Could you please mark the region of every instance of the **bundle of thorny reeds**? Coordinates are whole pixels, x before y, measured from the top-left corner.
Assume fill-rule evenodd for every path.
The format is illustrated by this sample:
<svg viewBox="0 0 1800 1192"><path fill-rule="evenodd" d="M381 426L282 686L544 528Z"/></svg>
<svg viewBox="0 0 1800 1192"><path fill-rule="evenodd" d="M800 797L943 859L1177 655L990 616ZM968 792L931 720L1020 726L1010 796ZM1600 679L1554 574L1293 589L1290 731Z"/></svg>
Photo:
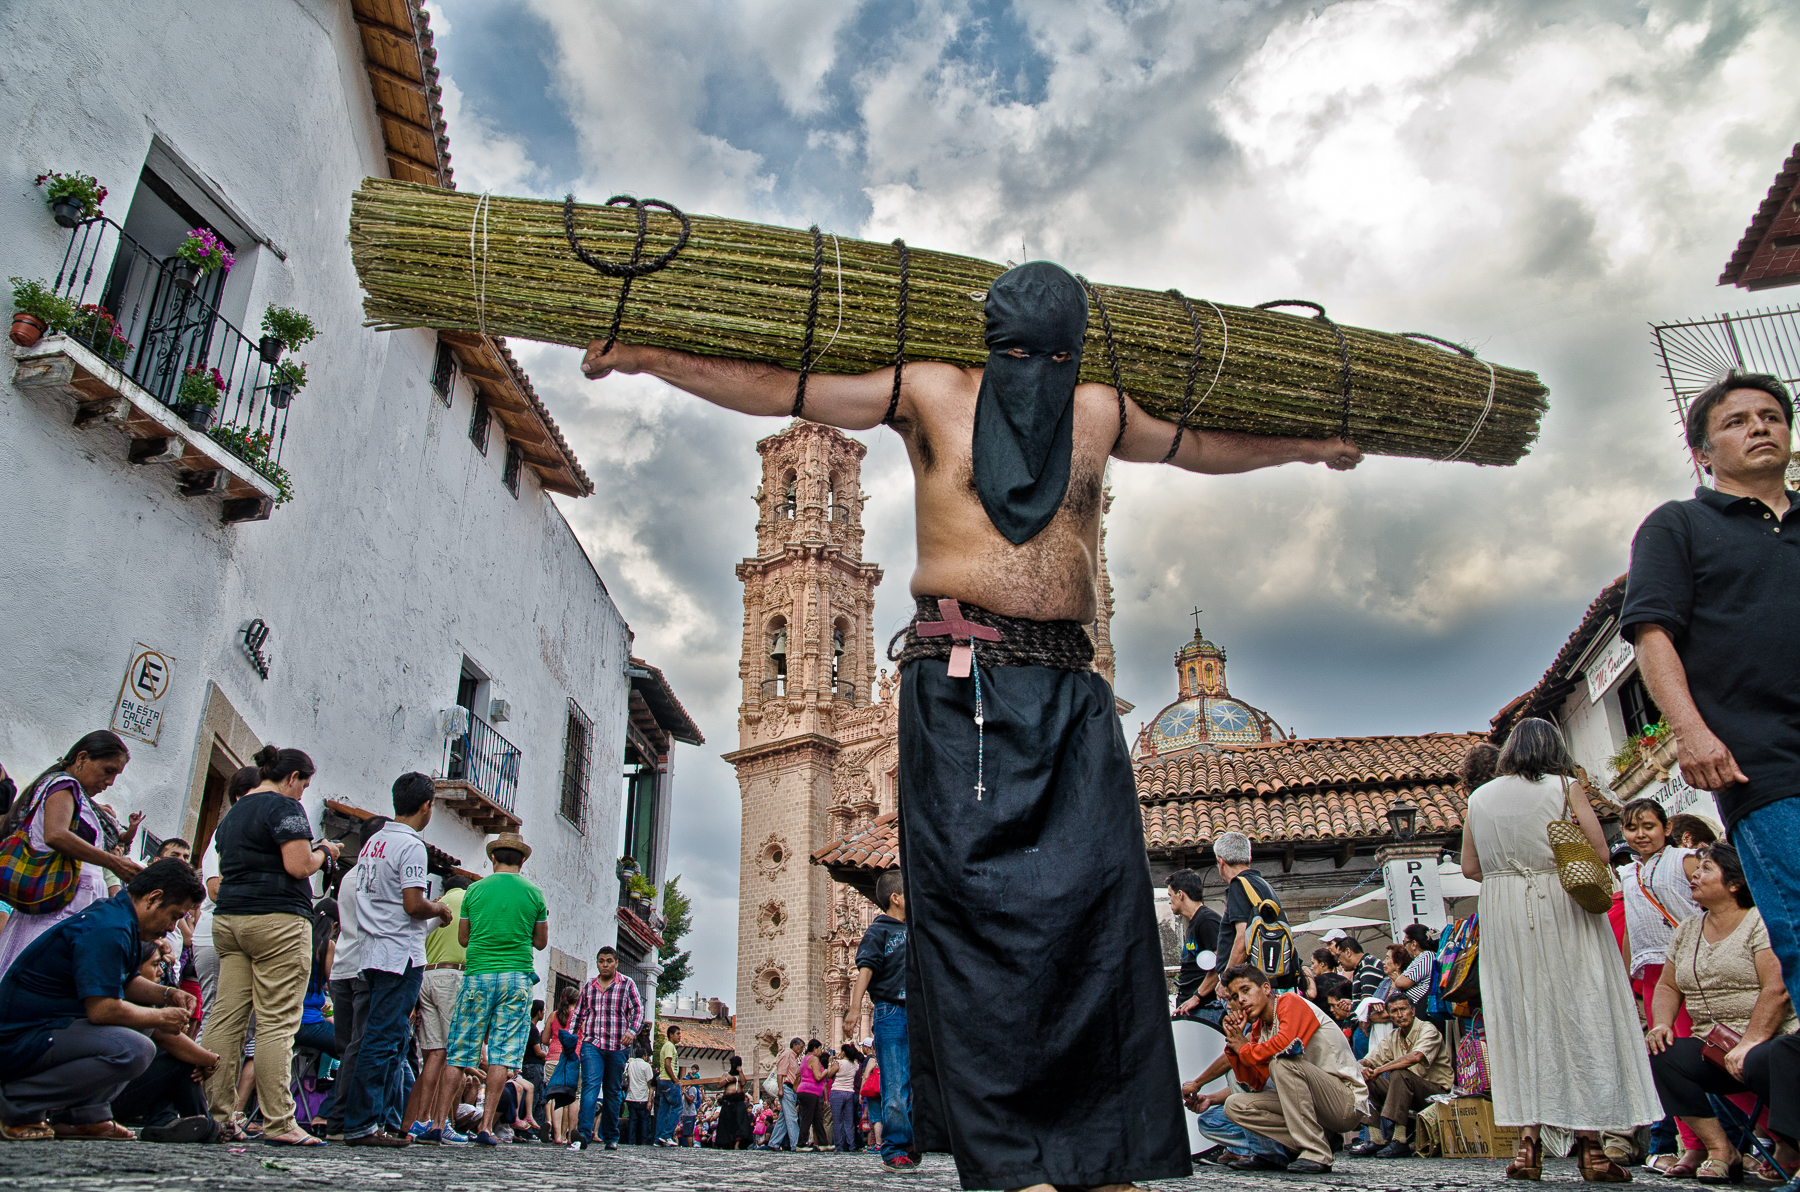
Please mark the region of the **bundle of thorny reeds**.
<svg viewBox="0 0 1800 1192"><path fill-rule="evenodd" d="M468 330L577 346L608 337L618 319L620 340L836 374L867 372L893 365L903 321L905 360L982 364L985 289L1004 267L974 258L665 210L492 197L370 178L353 197L350 240L371 326ZM1233 306L1168 293L1094 284L1081 379L1112 385L1114 360L1123 389L1152 415L1194 427L1310 437L1347 433L1367 452L1508 466L1522 458L1537 435L1548 392L1533 373L1491 365L1453 346L1335 324L1304 313ZM636 277L607 276L601 268L633 265Z"/></svg>

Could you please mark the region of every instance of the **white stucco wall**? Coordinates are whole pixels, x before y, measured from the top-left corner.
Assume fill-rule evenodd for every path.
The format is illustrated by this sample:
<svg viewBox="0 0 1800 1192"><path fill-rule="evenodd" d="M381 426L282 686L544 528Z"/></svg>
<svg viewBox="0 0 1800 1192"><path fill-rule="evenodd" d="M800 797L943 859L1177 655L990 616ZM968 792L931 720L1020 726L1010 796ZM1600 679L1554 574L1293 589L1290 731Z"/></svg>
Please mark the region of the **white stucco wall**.
<svg viewBox="0 0 1800 1192"><path fill-rule="evenodd" d="M220 527L218 500L177 496L171 469L128 465L125 439L110 429L73 429L65 399L13 388L10 354L0 367L0 762L25 779L87 731L107 725L132 643L140 640L177 657L160 743L139 745L109 800L122 812L141 810L158 836L178 832L212 741L199 739L209 680L262 740L306 749L320 768L307 799L315 817L328 797L386 814L391 781L409 768L440 774L444 755L436 712L453 704L464 654L493 676L493 695L511 702L511 721L496 727L523 752L517 806L534 853L525 873L545 888L552 910L552 944L577 957L615 939L615 851L621 811L615 765L623 753L629 631L560 512L525 468L517 500L500 483L506 440L496 419L485 458L467 439L473 393L462 381L448 410L429 387L435 340L431 333L366 331L346 239L350 194L364 175L386 173L350 6L333 0L272 0L223 6L149 0L106 15L71 7L1 5L0 113L13 133L0 148L0 273L53 278L67 243L31 181L44 168L96 174L111 190L106 212L122 224L153 140L168 144L251 230L280 247L245 245L225 300L253 325L268 302L306 310L322 331L300 354L312 379L294 403L284 457L298 496L266 521ZM558 816L566 701L573 698L594 723L593 776L585 836ZM424 835L477 872L488 869L480 833L442 807ZM247 660L239 634L257 616L272 627L273 672L263 682Z"/></svg>

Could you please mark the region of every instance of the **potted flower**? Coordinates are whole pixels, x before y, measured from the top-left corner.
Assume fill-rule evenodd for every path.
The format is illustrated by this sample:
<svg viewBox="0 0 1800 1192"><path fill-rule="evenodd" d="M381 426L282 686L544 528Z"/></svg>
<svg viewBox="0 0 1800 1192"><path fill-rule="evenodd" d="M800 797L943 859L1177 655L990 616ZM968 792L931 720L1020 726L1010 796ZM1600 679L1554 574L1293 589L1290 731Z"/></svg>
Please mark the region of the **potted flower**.
<svg viewBox="0 0 1800 1192"><path fill-rule="evenodd" d="M118 327L115 317L103 307L93 304L87 304L80 307L72 329L79 338L112 363L119 364L133 347Z"/></svg>
<svg viewBox="0 0 1800 1192"><path fill-rule="evenodd" d="M35 185L46 186L46 200L50 204L55 222L65 228L73 228L82 221L98 217L101 213L100 207L107 195L107 190L94 177L77 173L67 175L54 171L46 171L35 178Z"/></svg>
<svg viewBox="0 0 1800 1192"><path fill-rule="evenodd" d="M235 258L218 236L209 229L204 227L192 229L175 253L178 259L174 272L174 283L182 289L191 291L202 277L221 270L228 273L235 263Z"/></svg>
<svg viewBox="0 0 1800 1192"><path fill-rule="evenodd" d="M77 318L77 311L73 301L59 295L42 280L11 277L14 316L9 336L14 343L27 348L34 346L44 334L63 331Z"/></svg>
<svg viewBox="0 0 1800 1192"><path fill-rule="evenodd" d="M185 368L174 406L176 413L183 417L193 429L204 431L212 420L214 408L220 403L226 389L226 382L219 370L200 365Z"/></svg>
<svg viewBox="0 0 1800 1192"><path fill-rule="evenodd" d="M289 361L284 361L275 365L270 374L268 389L271 406L277 409L287 408L296 392L307 384L306 364Z"/></svg>
<svg viewBox="0 0 1800 1192"><path fill-rule="evenodd" d="M291 351L297 350L316 336L317 330L309 317L295 310L271 305L266 310L262 322L263 334L259 342L259 353L263 362L272 365L278 361L284 348Z"/></svg>
<svg viewBox="0 0 1800 1192"><path fill-rule="evenodd" d="M212 438L248 464L276 486L278 493L275 504L284 504L292 498L292 483L288 471L269 459L274 437L269 431L227 426L213 428L207 432Z"/></svg>

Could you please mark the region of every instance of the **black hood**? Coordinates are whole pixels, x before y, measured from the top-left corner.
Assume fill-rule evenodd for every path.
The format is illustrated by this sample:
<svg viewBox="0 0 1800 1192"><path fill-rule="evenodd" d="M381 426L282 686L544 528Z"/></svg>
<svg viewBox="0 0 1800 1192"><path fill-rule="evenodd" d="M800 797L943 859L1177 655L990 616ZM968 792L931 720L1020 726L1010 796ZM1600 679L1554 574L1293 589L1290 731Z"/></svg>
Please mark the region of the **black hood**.
<svg viewBox="0 0 1800 1192"><path fill-rule="evenodd" d="M992 524L1015 546L1028 541L1052 521L1067 491L1071 467L1073 406L1088 315L1088 299L1079 280L1056 264L1039 261L1017 266L998 277L987 292L985 341L989 352L975 412L972 450L976 488ZM1016 347L1028 354L1023 360L1005 354ZM1070 352L1068 360L1056 363L1054 353Z"/></svg>

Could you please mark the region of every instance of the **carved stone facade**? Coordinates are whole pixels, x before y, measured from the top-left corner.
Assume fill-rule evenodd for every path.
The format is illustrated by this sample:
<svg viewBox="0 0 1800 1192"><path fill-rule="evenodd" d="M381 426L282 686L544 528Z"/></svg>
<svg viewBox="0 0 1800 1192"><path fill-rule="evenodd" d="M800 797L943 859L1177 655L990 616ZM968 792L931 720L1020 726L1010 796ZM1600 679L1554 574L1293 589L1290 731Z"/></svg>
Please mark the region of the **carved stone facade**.
<svg viewBox="0 0 1800 1192"><path fill-rule="evenodd" d="M807 858L852 824L893 808L894 764L891 685L876 667L872 606L882 570L862 560L860 467L866 448L829 427L800 421L758 444L764 472L757 494L757 554L736 568L744 590L739 749L726 756L738 769L742 807L738 992L739 1038L758 1041L744 1058L759 1076L771 1068L776 1050L796 1035L839 1041L857 941L874 910L853 889L837 885ZM886 702L871 703L878 690Z"/></svg>

